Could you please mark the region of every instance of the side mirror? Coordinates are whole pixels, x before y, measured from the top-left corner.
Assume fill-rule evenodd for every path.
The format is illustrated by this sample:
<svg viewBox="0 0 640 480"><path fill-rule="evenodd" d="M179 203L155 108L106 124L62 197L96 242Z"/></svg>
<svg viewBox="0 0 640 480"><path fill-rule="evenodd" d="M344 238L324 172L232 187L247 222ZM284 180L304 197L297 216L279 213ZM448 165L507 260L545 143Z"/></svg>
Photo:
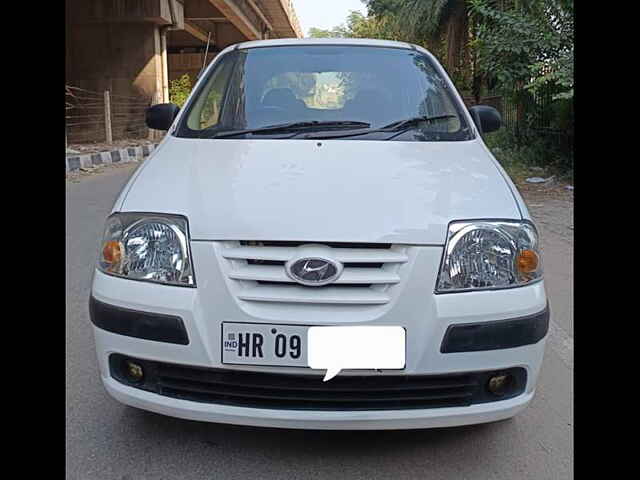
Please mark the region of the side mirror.
<svg viewBox="0 0 640 480"><path fill-rule="evenodd" d="M177 105L170 103L164 104L156 104L147 109L145 119L147 126L152 129L167 131L171 126L180 109Z"/></svg>
<svg viewBox="0 0 640 480"><path fill-rule="evenodd" d="M494 107L483 105L477 105L470 108L469 109L473 119L481 134L496 131L501 127L502 123L501 115Z"/></svg>

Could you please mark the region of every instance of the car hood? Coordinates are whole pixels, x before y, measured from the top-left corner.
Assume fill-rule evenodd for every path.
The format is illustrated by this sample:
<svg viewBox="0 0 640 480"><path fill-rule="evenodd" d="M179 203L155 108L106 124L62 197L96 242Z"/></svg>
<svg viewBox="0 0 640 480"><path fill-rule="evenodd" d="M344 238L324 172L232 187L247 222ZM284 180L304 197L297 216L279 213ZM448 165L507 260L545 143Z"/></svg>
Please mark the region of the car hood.
<svg viewBox="0 0 640 480"><path fill-rule="evenodd" d="M188 218L191 236L193 240L281 240L319 242L373 242L441 245L445 242L447 225L451 220L489 218L521 218L514 196L494 161L479 140L459 142L414 142L347 140L318 141L302 140L284 140L188 139L167 137L123 193L120 211L128 211L182 214Z"/></svg>

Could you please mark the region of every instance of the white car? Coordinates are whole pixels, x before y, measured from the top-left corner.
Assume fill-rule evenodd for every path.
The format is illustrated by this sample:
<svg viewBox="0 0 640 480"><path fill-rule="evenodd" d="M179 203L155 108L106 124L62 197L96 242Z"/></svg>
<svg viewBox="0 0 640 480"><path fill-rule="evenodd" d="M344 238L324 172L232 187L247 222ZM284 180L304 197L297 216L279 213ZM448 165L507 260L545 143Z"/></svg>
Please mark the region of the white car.
<svg viewBox="0 0 640 480"><path fill-rule="evenodd" d="M549 319L537 230L515 186L484 144L480 134L500 128L500 114L487 105L467 109L445 71L431 54L419 46L389 41L342 39L299 39L246 42L226 48L203 72L183 108L169 104L156 105L146 113L149 127L168 131L161 143L125 186L107 220L89 302L100 372L106 391L125 405L192 420L271 427L315 429L402 429L440 427L496 421L514 416L532 401L543 358Z"/></svg>

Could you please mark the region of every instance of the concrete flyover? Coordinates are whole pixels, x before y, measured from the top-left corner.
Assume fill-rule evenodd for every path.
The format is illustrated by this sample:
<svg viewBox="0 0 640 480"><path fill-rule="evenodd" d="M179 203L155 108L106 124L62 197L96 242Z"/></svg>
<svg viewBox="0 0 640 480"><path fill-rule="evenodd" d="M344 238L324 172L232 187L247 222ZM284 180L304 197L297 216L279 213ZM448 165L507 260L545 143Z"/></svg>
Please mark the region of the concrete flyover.
<svg viewBox="0 0 640 480"><path fill-rule="evenodd" d="M204 63L208 63L216 54L229 45L243 41L270 38L302 37L302 33L291 0L66 0L66 84L97 92L108 90L116 94L141 96L150 99L154 103L168 102L169 81L186 73L195 79ZM205 60L207 45L209 54Z"/></svg>

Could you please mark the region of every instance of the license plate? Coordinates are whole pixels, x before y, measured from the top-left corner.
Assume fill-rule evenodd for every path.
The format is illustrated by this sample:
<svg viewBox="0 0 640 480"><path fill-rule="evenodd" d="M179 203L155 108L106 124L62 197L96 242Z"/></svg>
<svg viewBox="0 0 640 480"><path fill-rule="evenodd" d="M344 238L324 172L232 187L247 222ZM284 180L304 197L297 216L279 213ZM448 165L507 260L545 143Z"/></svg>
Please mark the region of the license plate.
<svg viewBox="0 0 640 480"><path fill-rule="evenodd" d="M222 335L222 363L263 366L285 366L302 367L328 370L325 379L333 378L341 369L403 369L405 365L405 354L406 348L404 327L395 326L360 326L320 327L293 325L277 325L223 322Z"/></svg>
<svg viewBox="0 0 640 480"><path fill-rule="evenodd" d="M308 367L307 340L308 326L276 325L240 323L225 323L223 324L222 347L222 363L270 366L287 366Z"/></svg>

